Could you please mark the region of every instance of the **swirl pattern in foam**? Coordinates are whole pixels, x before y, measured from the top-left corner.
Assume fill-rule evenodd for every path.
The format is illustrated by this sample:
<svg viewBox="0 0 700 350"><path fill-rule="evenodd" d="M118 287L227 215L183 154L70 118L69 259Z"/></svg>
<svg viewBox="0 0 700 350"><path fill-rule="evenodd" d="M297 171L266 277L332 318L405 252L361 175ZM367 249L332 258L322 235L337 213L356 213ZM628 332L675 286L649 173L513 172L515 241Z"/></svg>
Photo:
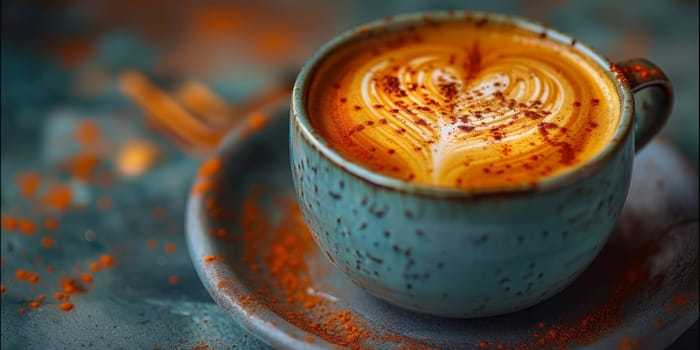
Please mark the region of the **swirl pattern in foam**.
<svg viewBox="0 0 700 350"><path fill-rule="evenodd" d="M495 187L530 183L569 170L599 152L611 138L618 122L620 103L613 83L601 69L569 45L561 44L517 28L497 24L481 25L467 21L402 30L348 45L326 59L315 73L307 104L312 123L338 152L349 159L381 173L421 184L462 188Z"/></svg>

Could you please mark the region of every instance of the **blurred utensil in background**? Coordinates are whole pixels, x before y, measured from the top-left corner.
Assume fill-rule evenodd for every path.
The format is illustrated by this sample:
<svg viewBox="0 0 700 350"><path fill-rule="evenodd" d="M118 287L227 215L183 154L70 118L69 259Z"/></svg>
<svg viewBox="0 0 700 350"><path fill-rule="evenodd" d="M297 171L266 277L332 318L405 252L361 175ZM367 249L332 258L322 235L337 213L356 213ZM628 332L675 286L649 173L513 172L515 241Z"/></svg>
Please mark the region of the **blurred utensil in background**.
<svg viewBox="0 0 700 350"><path fill-rule="evenodd" d="M296 71L289 69L287 74L283 74L279 82L261 93L237 105L232 105L200 82L190 81L179 86L174 93L169 93L159 88L141 72L134 70L127 70L120 75L120 87L122 92L145 111L146 121L168 137L182 149L191 154L202 155L214 150L230 129L245 120L253 122L263 119L255 118L255 114L268 115L288 106L290 96Z"/></svg>

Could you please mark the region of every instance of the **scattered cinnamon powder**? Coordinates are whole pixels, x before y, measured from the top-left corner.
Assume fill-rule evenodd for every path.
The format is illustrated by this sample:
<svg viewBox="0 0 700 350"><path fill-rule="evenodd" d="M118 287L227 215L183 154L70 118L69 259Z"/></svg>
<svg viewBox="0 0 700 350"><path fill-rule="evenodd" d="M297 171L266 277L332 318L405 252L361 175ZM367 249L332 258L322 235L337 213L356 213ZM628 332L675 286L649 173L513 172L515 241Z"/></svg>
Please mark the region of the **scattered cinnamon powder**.
<svg viewBox="0 0 700 350"><path fill-rule="evenodd" d="M26 199L32 198L35 194L40 184L40 175L36 172L32 171L18 175L18 187L19 185L21 195Z"/></svg>
<svg viewBox="0 0 700 350"><path fill-rule="evenodd" d="M26 235L30 235L34 234L36 230L36 226L35 225L31 220L27 219L20 219L18 223L20 231L24 234Z"/></svg>
<svg viewBox="0 0 700 350"><path fill-rule="evenodd" d="M100 256L99 260L103 267L110 267L114 266L115 262L115 261L114 257L108 254L104 254Z"/></svg>
<svg viewBox="0 0 700 350"><path fill-rule="evenodd" d="M41 246L45 248L50 248L54 245L55 241L53 237L49 236L45 236L41 238Z"/></svg>
<svg viewBox="0 0 700 350"><path fill-rule="evenodd" d="M248 128L247 132L254 132L259 130L263 128L267 125L267 118L263 113L259 111L254 111L251 115L248 120Z"/></svg>
<svg viewBox="0 0 700 350"><path fill-rule="evenodd" d="M553 324L547 325L539 321L532 332L532 341L526 344L519 344L515 349L567 349L573 345L589 345L604 335L613 333L620 325L623 306L630 296L639 291L640 287L648 281L649 275L648 269L644 262L657 250L657 246L652 242L641 242L635 251L624 257L624 262L615 261L613 266L622 264L622 271L616 272L619 276L614 289L606 302L585 314L577 321L560 324ZM621 255L614 258L620 259Z"/></svg>
<svg viewBox="0 0 700 350"><path fill-rule="evenodd" d="M91 275L87 273L82 273L79 277L80 280L84 282L91 283L94 281L92 275Z"/></svg>
<svg viewBox="0 0 700 350"><path fill-rule="evenodd" d="M627 336L626 336L622 338L622 339L619 346L619 350L632 350L637 349L638 344L639 345L638 341Z"/></svg>
<svg viewBox="0 0 700 350"><path fill-rule="evenodd" d="M65 165L67 166L68 170L75 179L86 182L90 181L93 177L96 168L99 166L100 160L95 154L87 153L83 153L85 154L80 154L66 161Z"/></svg>
<svg viewBox="0 0 700 350"><path fill-rule="evenodd" d="M277 205L282 216L279 220L272 221L256 202L259 197L258 190L253 190L244 203L240 223L241 235L233 235L242 241L243 253L241 260L250 270L249 276L251 285L257 286L256 293L240 298L243 309L249 309L258 304L263 304L296 326L335 344L351 348L363 348L366 341L373 337L376 342L391 342L404 345L408 348L414 349L429 348L425 343L405 337L379 337L374 331L368 320L348 309L343 309L332 300L313 292L314 288L310 270L305 259L315 250L316 246L303 220L300 208L293 198L278 198ZM221 288L234 288L223 281L216 287Z"/></svg>
<svg viewBox="0 0 700 350"><path fill-rule="evenodd" d="M210 263L216 261L221 261L223 260L219 257L217 256L213 256L209 255L204 257L204 262L206 263Z"/></svg>
<svg viewBox="0 0 700 350"><path fill-rule="evenodd" d="M68 312L72 310L73 310L74 306L71 302L64 302L59 305L59 306L62 311Z"/></svg>
<svg viewBox="0 0 700 350"><path fill-rule="evenodd" d="M50 217L49 217L45 219L44 226L46 229L52 231L52 230L56 230L59 226L59 222L57 219Z"/></svg>
<svg viewBox="0 0 700 350"><path fill-rule="evenodd" d="M88 147L95 143L100 137L100 130L99 126L95 121L91 120L81 120L77 125L75 129L75 136L80 145L84 147Z"/></svg>
<svg viewBox="0 0 700 350"><path fill-rule="evenodd" d="M677 295L673 297L672 297L665 309L666 312L670 314L670 313L674 313L680 310L685 308L689 305L690 301L691 300L687 297L681 295Z"/></svg>
<svg viewBox="0 0 700 350"><path fill-rule="evenodd" d="M689 299L687 297L679 296L674 296L672 299L672 303L679 306L684 306L688 304L689 303Z"/></svg>
<svg viewBox="0 0 700 350"><path fill-rule="evenodd" d="M25 281L31 283L35 283L39 281L39 276L35 273L22 269L18 269L15 271L15 275L19 282L20 281Z"/></svg>
<svg viewBox="0 0 700 350"><path fill-rule="evenodd" d="M98 262L93 262L89 264L88 267L90 271L96 272L100 271L102 267L101 266Z"/></svg>
<svg viewBox="0 0 700 350"><path fill-rule="evenodd" d="M172 242L167 242L164 247L164 250L168 253L174 253L176 250L176 245Z"/></svg>
<svg viewBox="0 0 700 350"><path fill-rule="evenodd" d="M164 208L160 207L154 207L152 211L152 218L157 221L161 220L166 216L166 212Z"/></svg>
<svg viewBox="0 0 700 350"><path fill-rule="evenodd" d="M3 217L2 224L3 229L10 231L12 231L16 230L18 226L18 222L16 218L9 216Z"/></svg>
<svg viewBox="0 0 700 350"><path fill-rule="evenodd" d="M57 185L52 188L49 193L44 196L43 201L45 204L59 211L64 211L68 209L71 205L72 199L72 192L70 187L62 185Z"/></svg>
<svg viewBox="0 0 700 350"><path fill-rule="evenodd" d="M218 228L220 229L216 230L216 235L221 238L226 238L228 236L228 232L224 229L222 228Z"/></svg>

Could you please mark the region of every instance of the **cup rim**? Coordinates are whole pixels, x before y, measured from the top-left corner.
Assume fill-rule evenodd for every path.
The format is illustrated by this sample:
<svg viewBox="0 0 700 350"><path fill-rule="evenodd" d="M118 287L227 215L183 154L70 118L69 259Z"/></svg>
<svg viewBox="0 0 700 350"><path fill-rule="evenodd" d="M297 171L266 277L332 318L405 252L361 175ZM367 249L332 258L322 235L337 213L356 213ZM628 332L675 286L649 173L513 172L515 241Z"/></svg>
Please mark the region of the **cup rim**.
<svg viewBox="0 0 700 350"><path fill-rule="evenodd" d="M629 84L625 79L621 79L615 65L608 59L596 50L569 35L540 22L502 13L475 11L461 11L445 10L407 13L376 20L345 31L324 44L306 61L295 81L291 98L291 126L300 128L300 133L313 148L335 166L363 181L388 190L431 197L448 198L469 198L489 196L514 196L555 191L588 178L605 164L609 158L615 155L628 138L634 118L634 104ZM583 162L559 174L527 183L507 186L466 189L413 183L376 172L341 155L331 147L314 128L307 114L306 105L307 91L316 68L336 49L363 35L370 35L373 31L403 28L410 25L423 23L427 21L446 22L467 18L501 24L509 24L534 33L546 35L548 39L571 46L597 64L613 83L620 102L620 119L611 139L597 154Z"/></svg>

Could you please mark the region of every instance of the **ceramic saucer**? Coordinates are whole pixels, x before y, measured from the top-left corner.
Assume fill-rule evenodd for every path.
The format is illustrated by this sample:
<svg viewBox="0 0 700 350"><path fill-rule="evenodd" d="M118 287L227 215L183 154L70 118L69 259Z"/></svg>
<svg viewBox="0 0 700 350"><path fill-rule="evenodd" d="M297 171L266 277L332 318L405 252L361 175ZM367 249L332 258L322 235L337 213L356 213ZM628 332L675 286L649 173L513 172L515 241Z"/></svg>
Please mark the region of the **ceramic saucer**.
<svg viewBox="0 0 700 350"><path fill-rule="evenodd" d="M584 274L558 295L531 308L504 316L468 320L442 319L405 311L366 294L333 268L313 243L295 209L288 155L288 119L285 113L277 113L264 120L253 120L233 131L216 154L203 164L189 199L187 215L187 232L190 255L203 284L221 308L250 332L275 348L285 349L358 348L460 348L520 349L565 347L593 349L658 349L669 345L698 318L698 174L670 144L656 139L636 157L629 197L616 229L600 254Z"/></svg>

